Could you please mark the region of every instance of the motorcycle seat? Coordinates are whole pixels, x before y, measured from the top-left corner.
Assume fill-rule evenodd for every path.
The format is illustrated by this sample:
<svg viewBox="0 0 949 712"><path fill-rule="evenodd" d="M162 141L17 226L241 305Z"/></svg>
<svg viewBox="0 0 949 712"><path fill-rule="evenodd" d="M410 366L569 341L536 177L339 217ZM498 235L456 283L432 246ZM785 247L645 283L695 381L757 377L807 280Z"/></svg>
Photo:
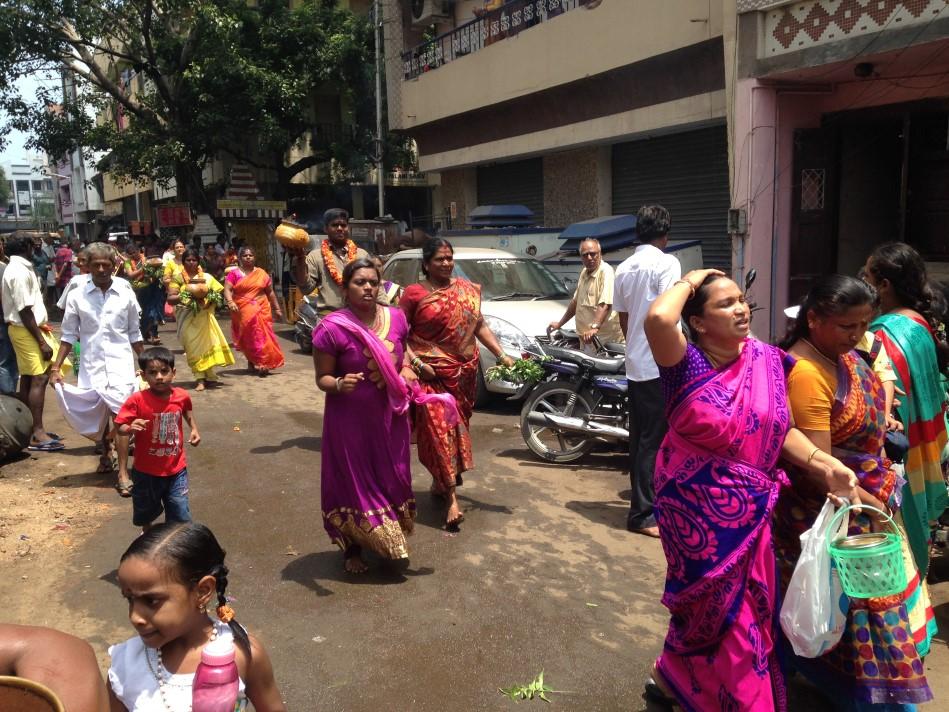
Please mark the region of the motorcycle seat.
<svg viewBox="0 0 949 712"><path fill-rule="evenodd" d="M601 373L619 373L624 371L625 367L625 357L611 358L601 358L589 356L586 358L593 363L595 370Z"/></svg>
<svg viewBox="0 0 949 712"><path fill-rule="evenodd" d="M625 343L615 342L608 342L603 345L604 350L609 353L616 356L625 356L626 347Z"/></svg>

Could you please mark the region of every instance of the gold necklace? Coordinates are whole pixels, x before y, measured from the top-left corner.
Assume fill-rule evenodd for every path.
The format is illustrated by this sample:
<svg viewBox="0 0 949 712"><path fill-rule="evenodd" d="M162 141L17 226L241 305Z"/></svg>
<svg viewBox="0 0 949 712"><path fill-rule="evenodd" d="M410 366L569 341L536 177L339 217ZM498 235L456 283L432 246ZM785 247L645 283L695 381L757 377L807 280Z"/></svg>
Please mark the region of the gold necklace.
<svg viewBox="0 0 949 712"><path fill-rule="evenodd" d="M808 339L802 337L800 340L806 344L820 357L832 365L836 368L838 362L836 359L832 359L826 355L819 349Z"/></svg>

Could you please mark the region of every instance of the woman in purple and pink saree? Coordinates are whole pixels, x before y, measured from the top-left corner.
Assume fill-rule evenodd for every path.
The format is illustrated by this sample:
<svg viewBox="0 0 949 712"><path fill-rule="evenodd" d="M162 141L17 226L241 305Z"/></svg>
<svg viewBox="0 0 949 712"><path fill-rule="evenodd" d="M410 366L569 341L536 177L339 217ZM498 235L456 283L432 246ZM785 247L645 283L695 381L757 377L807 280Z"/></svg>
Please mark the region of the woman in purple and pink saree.
<svg viewBox="0 0 949 712"><path fill-rule="evenodd" d="M779 584L772 544L772 512L786 477L776 464L781 457L807 468L828 493L852 495L855 478L846 467L829 455L811 452L805 437L793 427L786 391L786 376L794 362L780 350L749 337L750 313L739 286L714 269L691 272L655 301L644 326L661 375L670 429L661 446L655 472L656 512L668 570L662 601L672 616L662 653L656 662L654 683L647 685L647 694L662 695L689 711L787 709L784 683L777 659ZM677 327L680 317L688 326L696 341L689 344Z"/></svg>

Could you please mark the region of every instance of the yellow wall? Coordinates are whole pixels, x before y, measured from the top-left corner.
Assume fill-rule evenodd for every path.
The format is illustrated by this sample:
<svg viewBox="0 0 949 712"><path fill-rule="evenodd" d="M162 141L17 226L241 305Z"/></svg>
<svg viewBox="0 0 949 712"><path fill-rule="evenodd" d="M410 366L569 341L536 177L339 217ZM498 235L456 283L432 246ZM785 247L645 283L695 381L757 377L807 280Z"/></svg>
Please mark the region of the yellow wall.
<svg viewBox="0 0 949 712"><path fill-rule="evenodd" d="M578 8L458 59L409 81L401 82L398 116L389 116L394 128L405 129L556 86L722 35L722 3L704 0L605 0L595 9Z"/></svg>
<svg viewBox="0 0 949 712"><path fill-rule="evenodd" d="M151 191L153 185L151 181L144 181L138 184L137 191L135 182L126 182L116 181L110 173L106 173L103 177L103 193L105 202L120 200L125 197L134 195L137 192Z"/></svg>

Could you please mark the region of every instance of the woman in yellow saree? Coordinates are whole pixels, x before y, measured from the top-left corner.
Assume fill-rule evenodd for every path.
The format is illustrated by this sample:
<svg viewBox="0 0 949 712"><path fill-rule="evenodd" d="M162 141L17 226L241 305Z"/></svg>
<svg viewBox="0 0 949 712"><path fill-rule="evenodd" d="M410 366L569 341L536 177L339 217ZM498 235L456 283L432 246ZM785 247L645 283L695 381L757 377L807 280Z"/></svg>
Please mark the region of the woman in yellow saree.
<svg viewBox="0 0 949 712"><path fill-rule="evenodd" d="M214 368L234 364L234 356L214 315L215 308L223 304L223 286L210 275L204 273L200 266L200 256L192 249L187 249L182 256L182 269L175 272L170 283L167 302L176 306L177 334L197 383L195 391L205 391L205 382L210 385L219 385L219 379Z"/></svg>

